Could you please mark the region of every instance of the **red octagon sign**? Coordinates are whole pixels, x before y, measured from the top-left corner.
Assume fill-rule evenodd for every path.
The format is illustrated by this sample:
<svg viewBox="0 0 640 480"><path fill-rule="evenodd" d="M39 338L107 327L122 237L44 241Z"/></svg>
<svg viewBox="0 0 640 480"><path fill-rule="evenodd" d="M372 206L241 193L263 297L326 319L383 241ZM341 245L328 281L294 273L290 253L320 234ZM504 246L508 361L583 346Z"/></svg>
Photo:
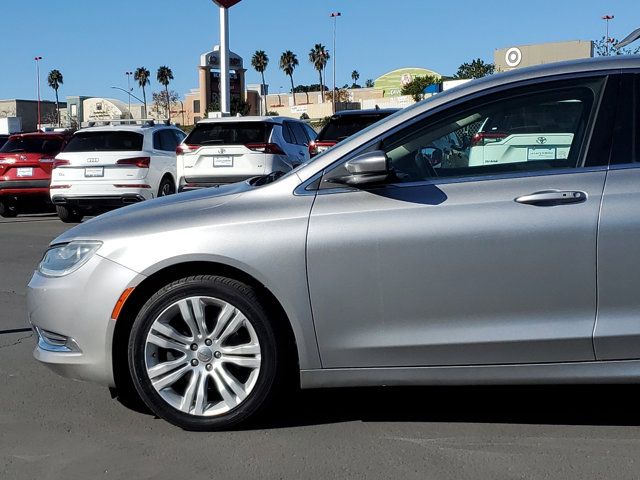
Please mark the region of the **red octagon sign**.
<svg viewBox="0 0 640 480"><path fill-rule="evenodd" d="M242 0L213 0L213 2L219 6L227 9L233 6L241 1Z"/></svg>

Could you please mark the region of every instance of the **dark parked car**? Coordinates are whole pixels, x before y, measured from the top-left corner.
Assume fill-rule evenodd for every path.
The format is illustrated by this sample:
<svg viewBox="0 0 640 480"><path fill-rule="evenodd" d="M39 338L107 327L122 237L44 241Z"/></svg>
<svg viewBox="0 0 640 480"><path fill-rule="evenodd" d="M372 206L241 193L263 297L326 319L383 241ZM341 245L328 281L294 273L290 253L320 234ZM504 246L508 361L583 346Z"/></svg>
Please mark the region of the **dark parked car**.
<svg viewBox="0 0 640 480"><path fill-rule="evenodd" d="M398 111L400 109L370 109L368 110L349 110L338 112L332 116L329 121L322 129L315 140L309 144L309 151L311 157L323 152L339 142L390 115Z"/></svg>

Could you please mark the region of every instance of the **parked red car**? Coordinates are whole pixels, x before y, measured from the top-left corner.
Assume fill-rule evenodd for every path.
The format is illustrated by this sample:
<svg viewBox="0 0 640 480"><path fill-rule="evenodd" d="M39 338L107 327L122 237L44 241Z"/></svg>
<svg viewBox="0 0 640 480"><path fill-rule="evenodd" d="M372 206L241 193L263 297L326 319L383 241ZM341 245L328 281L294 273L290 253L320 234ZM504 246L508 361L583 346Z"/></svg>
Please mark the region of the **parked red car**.
<svg viewBox="0 0 640 480"><path fill-rule="evenodd" d="M0 217L15 217L20 211L26 207L50 205L49 188L54 157L60 152L68 138L66 134L56 133L28 133L12 135L0 150Z"/></svg>

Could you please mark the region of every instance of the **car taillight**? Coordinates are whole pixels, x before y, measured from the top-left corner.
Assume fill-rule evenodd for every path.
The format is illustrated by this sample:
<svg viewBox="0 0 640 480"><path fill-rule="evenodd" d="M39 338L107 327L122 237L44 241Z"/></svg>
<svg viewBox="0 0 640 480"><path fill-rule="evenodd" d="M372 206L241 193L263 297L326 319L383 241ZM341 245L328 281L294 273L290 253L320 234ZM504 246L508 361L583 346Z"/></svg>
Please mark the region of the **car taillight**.
<svg viewBox="0 0 640 480"><path fill-rule="evenodd" d="M128 166L134 166L140 168L149 168L150 162L150 157L135 157L131 158L121 159L116 162L117 165Z"/></svg>
<svg viewBox="0 0 640 480"><path fill-rule="evenodd" d="M272 143L254 143L250 144L246 144L245 147L251 150L263 153L283 155L285 154L283 150L276 144Z"/></svg>
<svg viewBox="0 0 640 480"><path fill-rule="evenodd" d="M190 153L196 150L200 147L199 145L183 144L179 144L176 149L176 154Z"/></svg>
<svg viewBox="0 0 640 480"><path fill-rule="evenodd" d="M56 159L53 161L52 168L57 168L61 166L67 165L71 164L69 160L60 159Z"/></svg>
<svg viewBox="0 0 640 480"><path fill-rule="evenodd" d="M480 146L485 145L488 143L497 142L507 137L508 134L500 132L478 132L472 137L471 146Z"/></svg>
<svg viewBox="0 0 640 480"><path fill-rule="evenodd" d="M337 142L333 141L312 141L309 145L309 151L311 158L323 152L336 145Z"/></svg>

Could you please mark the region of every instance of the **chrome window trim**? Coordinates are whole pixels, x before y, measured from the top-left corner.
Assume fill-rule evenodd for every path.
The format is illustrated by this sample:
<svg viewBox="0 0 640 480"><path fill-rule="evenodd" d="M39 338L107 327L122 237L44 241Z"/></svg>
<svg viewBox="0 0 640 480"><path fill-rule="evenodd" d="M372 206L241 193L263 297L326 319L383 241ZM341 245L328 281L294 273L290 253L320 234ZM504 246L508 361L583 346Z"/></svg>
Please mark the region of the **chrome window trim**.
<svg viewBox="0 0 640 480"><path fill-rule="evenodd" d="M502 180L537 177L552 175L563 175L589 173L608 170L608 166L596 166L594 167L564 168L555 170L551 169L528 172L515 172L496 175L482 175L470 177L461 177L423 180L414 182L390 183L364 189L360 189L349 187L341 187L321 189L316 192L320 195L350 192L363 190L367 191L385 187L392 187L403 188L418 187L432 185L439 185L487 181ZM314 190L307 193L316 193Z"/></svg>
<svg viewBox="0 0 640 480"><path fill-rule="evenodd" d="M628 162L630 163L618 164L614 164L610 165L609 169L612 170L620 170L633 169L640 168L640 163L638 162Z"/></svg>

